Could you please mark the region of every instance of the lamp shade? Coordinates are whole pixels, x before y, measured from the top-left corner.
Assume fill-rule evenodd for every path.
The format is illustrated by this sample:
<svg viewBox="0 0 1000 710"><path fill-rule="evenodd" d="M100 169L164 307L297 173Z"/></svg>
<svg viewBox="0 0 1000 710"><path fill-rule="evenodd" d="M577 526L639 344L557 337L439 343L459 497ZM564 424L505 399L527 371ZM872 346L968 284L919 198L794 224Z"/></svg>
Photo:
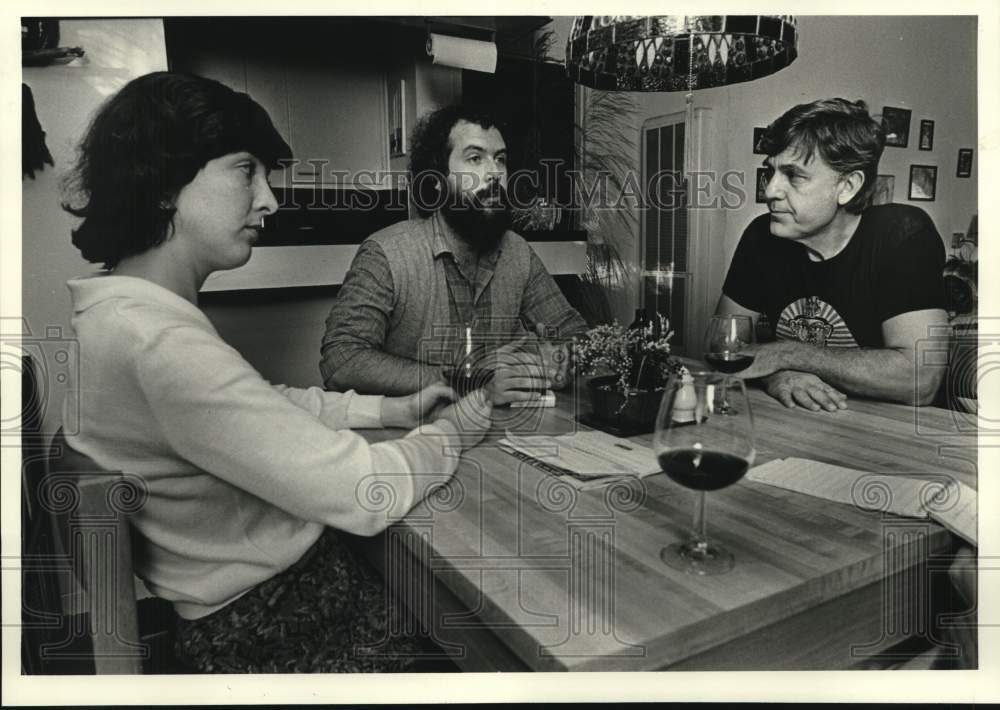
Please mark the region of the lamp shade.
<svg viewBox="0 0 1000 710"><path fill-rule="evenodd" d="M790 16L576 16L568 42L566 56L567 73L576 82L594 89L628 91L683 91L728 85L752 80L772 74L790 64L797 57L797 33L795 17Z"/></svg>

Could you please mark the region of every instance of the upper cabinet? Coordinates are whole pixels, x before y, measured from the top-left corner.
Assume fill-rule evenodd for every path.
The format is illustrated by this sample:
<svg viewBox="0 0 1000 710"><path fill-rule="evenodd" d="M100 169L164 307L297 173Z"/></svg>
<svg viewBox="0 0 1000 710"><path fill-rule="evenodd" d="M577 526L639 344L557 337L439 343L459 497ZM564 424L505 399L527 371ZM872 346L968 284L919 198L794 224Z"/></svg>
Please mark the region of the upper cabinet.
<svg viewBox="0 0 1000 710"><path fill-rule="evenodd" d="M323 180L329 188L336 173L339 183L355 187L373 185L372 174L406 170L409 155L389 156L390 90L397 95L403 82L403 127L408 135L420 115L462 98L462 70L433 64L424 49L428 31L496 41L502 50L531 40L533 30L549 19L537 17L331 17L187 17L163 19L169 68L214 78L251 96L266 109L279 132L291 146L296 161L292 169L271 175L275 186L309 188ZM388 177L375 186L386 188L399 186Z"/></svg>
<svg viewBox="0 0 1000 710"><path fill-rule="evenodd" d="M250 95L267 110L276 128L290 145L296 162L291 170L273 174L272 181L275 185L309 187L323 179L329 187L336 173L338 181L349 185L372 184L371 173L384 173L390 168L386 103L386 75L395 66L391 56L381 51L378 42L373 42L378 23L344 18L223 18L168 18L165 22L170 68L213 78Z"/></svg>
<svg viewBox="0 0 1000 710"><path fill-rule="evenodd" d="M266 109L291 147L296 161L291 175L285 174L285 184L318 182L322 177L328 185L333 181L350 184L371 183L372 179L364 175L388 170L388 152L385 107L385 75L381 68L335 62L329 64L304 63L290 72L274 57L254 57L246 63L247 92Z"/></svg>

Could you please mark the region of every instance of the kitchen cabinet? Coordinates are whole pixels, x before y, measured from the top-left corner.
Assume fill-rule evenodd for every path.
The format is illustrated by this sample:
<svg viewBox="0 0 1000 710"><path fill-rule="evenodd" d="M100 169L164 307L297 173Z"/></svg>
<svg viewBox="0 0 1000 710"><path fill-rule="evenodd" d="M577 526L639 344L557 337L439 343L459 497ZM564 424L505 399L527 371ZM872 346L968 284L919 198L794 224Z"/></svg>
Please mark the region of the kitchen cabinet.
<svg viewBox="0 0 1000 710"><path fill-rule="evenodd" d="M332 171L347 172L346 184L359 185L358 176L371 171L385 172L388 168L388 152L385 107L385 74L380 68L336 63L313 64L308 62L284 63L278 57L257 57L246 60L246 91L267 110L278 129L292 148L296 164L282 176L275 175L276 181L286 187L307 186L323 181L330 185ZM371 184L371 177L361 182Z"/></svg>
<svg viewBox="0 0 1000 710"><path fill-rule="evenodd" d="M271 175L275 186L312 189L323 178L331 188L331 171L348 172L347 187L399 187L386 180L376 185L369 179L358 181L359 174L406 170L408 155L390 159L388 142L387 81L406 80L406 131L410 131L416 119L425 112L460 99L462 90L461 69L433 65L424 50L425 29L372 18L325 17L311 18L186 18L164 18L168 60L172 69L211 77L251 96L267 110L278 131L291 146L296 163L292 170Z"/></svg>
<svg viewBox="0 0 1000 710"><path fill-rule="evenodd" d="M310 187L322 178L330 179L330 171L347 171L349 184L358 185L358 174L389 170L386 104L387 58L372 50L369 25L337 18L337 22L281 18L265 22L262 18L177 18L166 21L170 68L211 77L251 96L267 110L276 127L289 144L297 161L292 171L273 175L275 185L293 186L298 182Z"/></svg>

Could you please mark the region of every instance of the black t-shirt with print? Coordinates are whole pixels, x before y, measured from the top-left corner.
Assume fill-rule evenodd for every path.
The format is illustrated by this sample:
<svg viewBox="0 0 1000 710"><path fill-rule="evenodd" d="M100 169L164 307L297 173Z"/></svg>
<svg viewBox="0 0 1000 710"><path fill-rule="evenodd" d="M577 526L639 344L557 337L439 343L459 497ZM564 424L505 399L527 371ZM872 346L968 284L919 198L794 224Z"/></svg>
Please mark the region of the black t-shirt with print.
<svg viewBox="0 0 1000 710"><path fill-rule="evenodd" d="M768 213L753 220L744 233L734 255L724 286L724 294L743 307L766 315L777 338L793 339L836 347L883 347L881 324L889 318L911 311L946 307L943 284L944 246L932 221L924 211L914 206L890 204L870 207L862 213L861 221L847 246L833 258L820 262L811 261L805 247L791 239L776 237L770 233Z"/></svg>

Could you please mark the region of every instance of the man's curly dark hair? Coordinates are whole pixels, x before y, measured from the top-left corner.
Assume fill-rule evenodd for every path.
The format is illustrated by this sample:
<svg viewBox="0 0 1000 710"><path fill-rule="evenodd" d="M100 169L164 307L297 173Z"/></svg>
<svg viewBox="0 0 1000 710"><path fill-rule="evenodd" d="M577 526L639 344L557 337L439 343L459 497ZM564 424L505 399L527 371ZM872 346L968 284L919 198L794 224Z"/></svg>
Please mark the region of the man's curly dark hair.
<svg viewBox="0 0 1000 710"><path fill-rule="evenodd" d="M436 187L448 174L448 161L452 148L449 138L451 131L458 122L462 120L479 125L484 129L495 127L503 133L505 126L498 116L486 107L463 104L453 104L424 115L417 123L412 133L409 167L414 206L421 216L428 216L442 205L444 190L439 191Z"/></svg>
<svg viewBox="0 0 1000 710"><path fill-rule="evenodd" d="M274 127L265 110L246 95L208 78L169 72L153 72L130 81L98 110L80 146L78 159L64 186L66 197L62 208L84 220L72 232L72 241L85 259L112 270L123 258L145 252L165 241L175 212L174 201L181 189L190 182L209 160L247 150L272 170L291 157L291 150Z"/></svg>

